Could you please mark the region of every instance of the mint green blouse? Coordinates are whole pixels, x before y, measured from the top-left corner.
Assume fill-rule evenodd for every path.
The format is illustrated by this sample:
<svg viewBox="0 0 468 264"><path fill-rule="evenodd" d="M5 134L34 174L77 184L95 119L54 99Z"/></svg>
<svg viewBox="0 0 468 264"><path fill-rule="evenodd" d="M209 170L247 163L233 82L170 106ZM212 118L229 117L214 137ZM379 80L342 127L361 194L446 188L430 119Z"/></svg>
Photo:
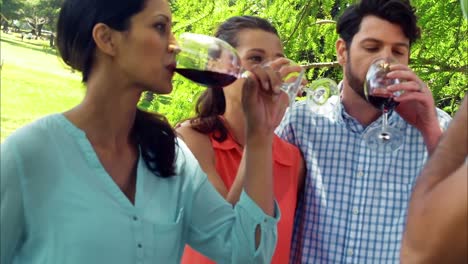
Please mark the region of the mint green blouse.
<svg viewBox="0 0 468 264"><path fill-rule="evenodd" d="M220 263L269 263L276 244L276 225L279 218L279 211L276 204L276 219L266 215L244 192L234 208L223 199L207 180L194 157L184 143L179 139L177 149L176 176L168 178L157 177L149 171L141 157L138 162L135 204L131 203L104 169L84 132L76 127L60 113L42 118L16 131L1 146L1 197L0 252L2 264L42 263L47 264L105 264L179 263L185 243ZM255 248L255 229L258 224L261 228L261 240L259 247Z"/></svg>

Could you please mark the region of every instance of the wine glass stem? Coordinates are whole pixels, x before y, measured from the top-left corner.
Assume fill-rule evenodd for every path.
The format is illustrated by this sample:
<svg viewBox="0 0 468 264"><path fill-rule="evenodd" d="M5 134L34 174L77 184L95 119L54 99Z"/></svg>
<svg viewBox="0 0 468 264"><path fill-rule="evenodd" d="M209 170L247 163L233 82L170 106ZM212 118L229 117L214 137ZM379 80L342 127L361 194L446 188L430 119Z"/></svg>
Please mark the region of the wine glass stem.
<svg viewBox="0 0 468 264"><path fill-rule="evenodd" d="M382 133L386 133L387 132L388 122L388 110L386 109L383 110L382 127Z"/></svg>

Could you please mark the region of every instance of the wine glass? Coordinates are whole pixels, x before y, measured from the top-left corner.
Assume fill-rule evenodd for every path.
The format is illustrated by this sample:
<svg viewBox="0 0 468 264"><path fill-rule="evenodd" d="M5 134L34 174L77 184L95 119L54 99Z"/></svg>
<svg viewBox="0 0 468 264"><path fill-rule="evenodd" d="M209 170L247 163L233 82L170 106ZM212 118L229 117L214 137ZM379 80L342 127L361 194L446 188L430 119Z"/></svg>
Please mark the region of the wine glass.
<svg viewBox="0 0 468 264"><path fill-rule="evenodd" d="M364 92L367 100L376 108L383 112L382 119L382 123L381 127L375 127L368 130L364 135L365 140L370 149L380 152L392 152L398 149L403 144L403 133L396 128L388 126L388 115L399 103L393 100L394 98L400 96L401 92L395 92L393 93L387 90L387 87L391 85L400 83L400 79L395 79L387 78L387 75L390 71L390 65L395 62L390 59L383 59L381 58L373 61L368 70L366 76L366 80L364 86Z"/></svg>
<svg viewBox="0 0 468 264"><path fill-rule="evenodd" d="M292 72L288 74L284 77L282 78L283 82L280 88L284 92L288 95L289 102L289 106L293 106L292 105L295 101L296 97L298 94L300 89L304 87L301 84L304 78L305 70L301 66L301 70L298 72ZM291 60L289 60L289 65L298 65L297 63ZM288 81L291 80L293 81Z"/></svg>
<svg viewBox="0 0 468 264"><path fill-rule="evenodd" d="M339 94L340 92L336 83L336 82L328 78L321 78L313 81L302 89L306 92L306 98L308 106L312 109L313 112L321 114L324 114L331 111L334 104L336 104L339 100Z"/></svg>
<svg viewBox="0 0 468 264"><path fill-rule="evenodd" d="M178 46L180 49L176 56L177 65L175 71L179 74L192 81L208 88L221 88L230 84L240 77L243 72L242 70L240 58L236 50L229 44L221 39L205 35L190 33L182 33L178 39Z"/></svg>
<svg viewBox="0 0 468 264"><path fill-rule="evenodd" d="M219 89L230 84L240 78L246 77L246 71L241 65L241 61L236 49L226 42L218 38L210 36L192 33L182 33L178 39L178 43L179 51L176 56L176 67L175 72L196 83L209 88ZM297 78L291 83L283 83L280 89L289 95L290 103L294 102L304 73L302 69ZM147 100L154 100L155 96L152 92L143 92L137 107L145 111L152 111L149 106L153 104Z"/></svg>

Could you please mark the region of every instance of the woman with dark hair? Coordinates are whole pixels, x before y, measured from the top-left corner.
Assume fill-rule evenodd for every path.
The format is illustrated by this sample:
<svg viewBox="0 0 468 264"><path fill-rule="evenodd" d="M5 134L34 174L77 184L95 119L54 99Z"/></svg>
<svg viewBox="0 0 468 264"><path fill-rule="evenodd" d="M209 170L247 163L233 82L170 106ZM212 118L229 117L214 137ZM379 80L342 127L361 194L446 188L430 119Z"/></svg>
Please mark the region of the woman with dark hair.
<svg viewBox="0 0 468 264"><path fill-rule="evenodd" d="M244 168L248 156L245 148L247 132L244 122L245 116L241 110L242 100L245 95L242 89L242 79L226 87L207 89L198 100L196 106L196 116L184 122L176 130L192 151L211 182L222 196L233 205L238 203L244 181ZM248 70L259 65L269 65L272 69L277 69L281 76L285 76L292 71L300 71L299 66L289 66L289 60L284 57L282 44L275 28L265 19L249 16L239 16L230 18L220 25L216 32L215 36L227 42L237 49L243 67ZM271 263L277 264L288 263L293 226L297 195L303 180L302 158L299 149L275 136L273 143L273 171L274 193L282 213L281 219L278 224L278 244ZM181 263L188 264L214 263L206 257L187 247ZM280 123L283 111L276 121L275 125ZM288 103L284 100L284 110Z"/></svg>
<svg viewBox="0 0 468 264"><path fill-rule="evenodd" d="M196 160L182 141L177 140L175 133L163 116L138 111L136 106L142 92L146 90L161 94L171 93L177 47L171 28L171 14L167 0L65 0L59 15L57 39L58 48L65 63L82 73L87 92L81 104L66 112L47 116L16 131L1 146L1 227L0 260L1 264L18 263L110 263L114 264L145 263L178 263L186 243L221 263L269 263L276 241L276 225L279 213L273 198L271 149L276 121L281 110L280 77L269 67L253 67L241 87L244 91L243 109L246 113L246 152L248 156L243 174L245 181L239 203L234 208L221 197L207 180Z"/></svg>

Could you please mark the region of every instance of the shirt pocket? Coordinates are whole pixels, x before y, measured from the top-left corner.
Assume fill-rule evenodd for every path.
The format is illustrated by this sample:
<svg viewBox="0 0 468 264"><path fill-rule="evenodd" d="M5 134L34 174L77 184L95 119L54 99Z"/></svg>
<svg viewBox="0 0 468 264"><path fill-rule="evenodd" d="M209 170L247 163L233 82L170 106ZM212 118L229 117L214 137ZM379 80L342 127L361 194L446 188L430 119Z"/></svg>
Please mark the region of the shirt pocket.
<svg viewBox="0 0 468 264"><path fill-rule="evenodd" d="M161 223L154 223L152 233L153 231L154 243L153 248L155 259L159 261L162 260L173 261L178 258L181 254L185 243L183 238L184 228L183 222L184 216L184 210L182 207L178 212L176 216L175 221L171 222Z"/></svg>

